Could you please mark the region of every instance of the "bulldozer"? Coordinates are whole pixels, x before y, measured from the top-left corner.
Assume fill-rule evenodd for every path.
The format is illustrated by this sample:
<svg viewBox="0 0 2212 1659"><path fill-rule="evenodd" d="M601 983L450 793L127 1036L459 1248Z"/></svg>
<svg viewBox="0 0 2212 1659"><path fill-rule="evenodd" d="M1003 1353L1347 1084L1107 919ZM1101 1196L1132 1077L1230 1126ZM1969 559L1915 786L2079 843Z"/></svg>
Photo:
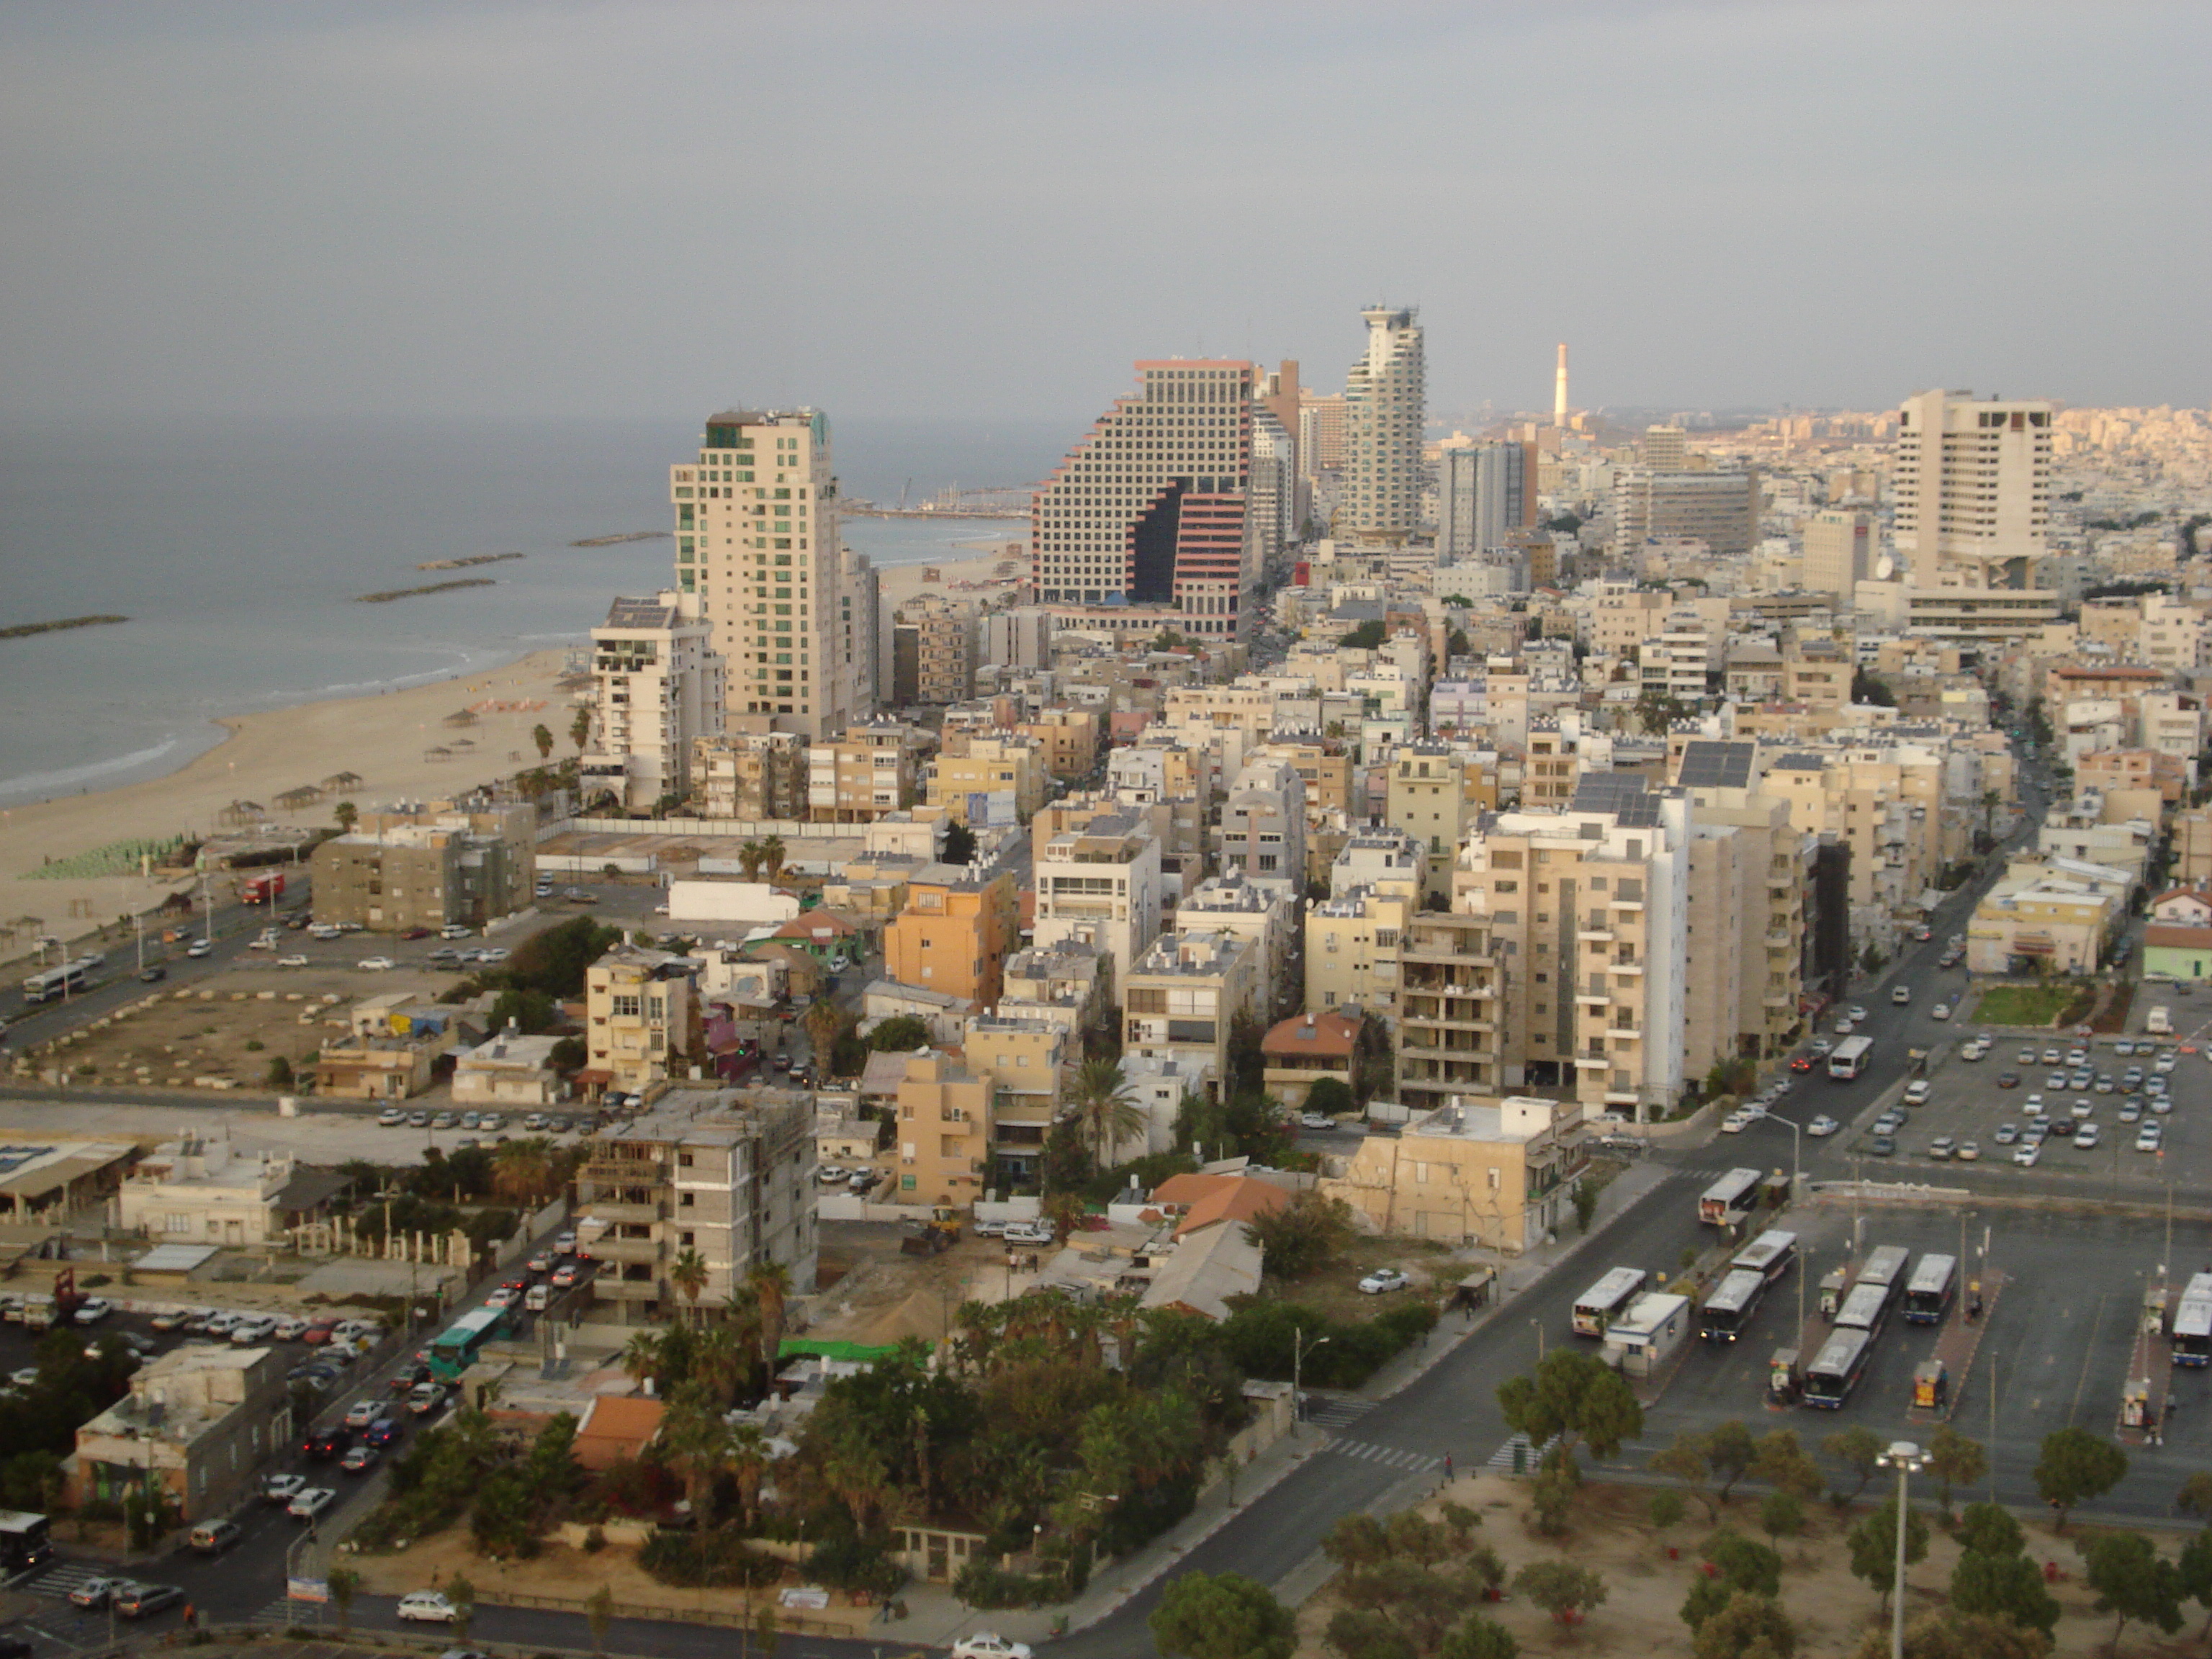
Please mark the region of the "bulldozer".
<svg viewBox="0 0 2212 1659"><path fill-rule="evenodd" d="M950 1206L934 1206L928 1222L916 1224L909 1229L900 1243L902 1253L920 1256L933 1256L957 1243L962 1236L962 1224L957 1213Z"/></svg>

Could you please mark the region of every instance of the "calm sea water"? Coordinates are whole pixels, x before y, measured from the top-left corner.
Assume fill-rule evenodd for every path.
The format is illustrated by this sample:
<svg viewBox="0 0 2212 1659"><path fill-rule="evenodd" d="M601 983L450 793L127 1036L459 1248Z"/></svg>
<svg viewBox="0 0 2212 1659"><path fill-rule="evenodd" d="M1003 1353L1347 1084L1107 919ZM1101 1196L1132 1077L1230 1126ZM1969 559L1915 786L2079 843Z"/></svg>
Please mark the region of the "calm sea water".
<svg viewBox="0 0 2212 1659"><path fill-rule="evenodd" d="M110 611L130 623L0 642L0 804L111 787L172 771L221 739L213 718L441 678L553 645L580 644L616 594L649 594L668 580L673 544L665 539L588 550L568 545L580 538L669 527L665 469L697 443L696 421L532 422L207 420L0 427L0 626ZM916 500L951 483L1010 483L1040 477L1081 428L1043 421L986 425L852 421L836 424L838 469L847 493L895 502L906 487ZM886 564L962 556L959 542L1022 536L1018 525L857 519L847 520L847 544ZM351 602L360 593L469 576L489 576L495 585L369 606ZM527 557L459 573L420 573L419 562L507 550Z"/></svg>

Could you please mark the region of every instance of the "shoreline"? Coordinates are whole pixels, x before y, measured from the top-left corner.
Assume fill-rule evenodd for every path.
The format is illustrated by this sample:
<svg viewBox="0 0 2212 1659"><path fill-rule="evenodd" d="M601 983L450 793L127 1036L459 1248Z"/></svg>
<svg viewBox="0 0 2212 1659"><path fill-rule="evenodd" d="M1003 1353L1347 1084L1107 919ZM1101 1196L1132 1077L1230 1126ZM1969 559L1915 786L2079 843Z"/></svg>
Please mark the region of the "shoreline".
<svg viewBox="0 0 2212 1659"><path fill-rule="evenodd" d="M216 833L218 814L233 801L258 801L271 824L299 829L331 823L336 793L293 811L278 808L275 796L346 771L362 779L346 796L362 808L402 799L439 798L539 763L531 732L542 723L555 738L554 759L571 752L569 699L554 685L569 657L566 647L518 653L492 668L472 668L421 684L304 702L212 720L222 735L177 768L147 779L0 809L0 924L40 916L41 930L68 939L160 902L177 884L125 876L25 879L25 872L118 842ZM447 718L472 705L481 708L472 725L448 726ZM0 954L13 954L9 939L0 934Z"/></svg>

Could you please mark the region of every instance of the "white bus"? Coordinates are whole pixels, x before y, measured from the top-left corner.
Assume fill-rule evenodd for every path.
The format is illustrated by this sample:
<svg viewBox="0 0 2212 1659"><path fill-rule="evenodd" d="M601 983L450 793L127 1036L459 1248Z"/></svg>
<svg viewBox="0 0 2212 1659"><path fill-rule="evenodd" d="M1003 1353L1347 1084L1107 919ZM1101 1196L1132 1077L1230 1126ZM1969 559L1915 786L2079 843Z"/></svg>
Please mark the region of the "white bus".
<svg viewBox="0 0 2212 1659"><path fill-rule="evenodd" d="M1856 1286L1880 1285L1888 1300L1894 1300L1902 1288L1910 1253L1905 1247L1879 1246L1871 1250L1854 1282Z"/></svg>
<svg viewBox="0 0 2212 1659"><path fill-rule="evenodd" d="M1957 1258L1948 1255L1925 1253L1912 1272L1905 1288L1904 1314L1907 1322L1920 1324L1940 1324L1955 1294L1957 1278Z"/></svg>
<svg viewBox="0 0 2212 1659"><path fill-rule="evenodd" d="M1739 1267L1729 1272L1701 1308L1699 1334L1701 1340L1733 1342L1740 1337L1755 1315L1769 1284L1765 1277L1755 1269Z"/></svg>
<svg viewBox="0 0 2212 1659"><path fill-rule="evenodd" d="M1857 1329L1866 1332L1870 1338L1879 1332L1886 1320L1891 1306L1891 1293L1886 1287L1878 1285L1859 1284L1849 1292L1837 1315L1834 1322L1838 1329Z"/></svg>
<svg viewBox="0 0 2212 1659"><path fill-rule="evenodd" d="M1733 1259L1731 1267L1759 1272L1769 1285L1785 1276L1796 1261L1797 1238L1794 1233L1778 1229L1762 1232Z"/></svg>
<svg viewBox="0 0 2212 1659"><path fill-rule="evenodd" d="M1706 1189L1698 1200L1698 1219L1703 1224L1718 1226L1732 1225L1744 1219L1755 1203L1762 1177L1759 1170L1737 1168L1728 1172Z"/></svg>
<svg viewBox="0 0 2212 1659"><path fill-rule="evenodd" d="M1869 1059L1873 1045L1871 1038L1862 1036L1852 1036L1838 1043L1828 1057L1828 1076L1834 1080L1852 1081L1863 1073Z"/></svg>
<svg viewBox="0 0 2212 1659"><path fill-rule="evenodd" d="M2171 1341L2172 1364L2201 1369L2212 1364L2212 1274L2194 1275L2185 1289L2172 1322Z"/></svg>
<svg viewBox="0 0 2212 1659"><path fill-rule="evenodd" d="M71 962L63 966L31 975L24 981L21 991L27 1003L41 1003L86 990L88 981L88 972L83 962Z"/></svg>
<svg viewBox="0 0 2212 1659"><path fill-rule="evenodd" d="M1650 1276L1644 1270L1622 1267L1611 1269L1577 1298L1572 1307L1571 1323L1574 1334L1603 1339L1611 1323L1621 1315L1642 1291Z"/></svg>
<svg viewBox="0 0 2212 1659"><path fill-rule="evenodd" d="M1815 1408L1833 1410L1841 1408L1864 1371L1873 1345L1872 1334L1863 1329L1839 1328L1828 1339L1804 1375L1804 1404Z"/></svg>

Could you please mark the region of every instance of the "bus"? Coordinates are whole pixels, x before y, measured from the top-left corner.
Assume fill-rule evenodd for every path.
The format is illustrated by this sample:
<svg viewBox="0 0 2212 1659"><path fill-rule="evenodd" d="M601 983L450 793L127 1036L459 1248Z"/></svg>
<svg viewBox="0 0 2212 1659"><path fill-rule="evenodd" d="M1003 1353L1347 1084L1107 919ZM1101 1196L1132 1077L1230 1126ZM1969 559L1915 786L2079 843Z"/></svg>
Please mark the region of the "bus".
<svg viewBox="0 0 2212 1659"><path fill-rule="evenodd" d="M1759 1272L1770 1285L1785 1276L1796 1261L1797 1238L1794 1233L1778 1229L1762 1232L1733 1259L1731 1267Z"/></svg>
<svg viewBox="0 0 2212 1659"><path fill-rule="evenodd" d="M54 1557L49 1534L49 1519L44 1515L32 1512L0 1510L0 1571L11 1575L43 1565Z"/></svg>
<svg viewBox="0 0 2212 1659"><path fill-rule="evenodd" d="M2171 1338L2171 1358L2174 1365L2200 1368L2212 1365L2212 1295L2198 1296L2191 1294L2195 1288L2194 1283L2185 1291L2173 1318Z"/></svg>
<svg viewBox="0 0 2212 1659"><path fill-rule="evenodd" d="M1873 1045L1871 1038L1863 1036L1852 1036L1838 1043L1828 1057L1828 1075L1833 1080L1847 1081L1856 1079L1864 1069L1869 1059Z"/></svg>
<svg viewBox="0 0 2212 1659"><path fill-rule="evenodd" d="M428 1360L434 1372L443 1381L457 1382L477 1360L484 1346L505 1334L509 1323L507 1310L482 1306L462 1316L431 1342Z"/></svg>
<svg viewBox="0 0 2212 1659"><path fill-rule="evenodd" d="M1755 1203L1762 1178L1759 1171L1753 1169L1733 1169L1705 1190L1698 1202L1698 1220L1705 1225L1730 1226L1743 1220Z"/></svg>
<svg viewBox="0 0 2212 1659"><path fill-rule="evenodd" d="M1623 1267L1610 1270L1574 1301L1571 1316L1571 1328L1577 1336L1602 1338L1612 1323L1642 1291L1650 1276L1644 1270Z"/></svg>
<svg viewBox="0 0 2212 1659"><path fill-rule="evenodd" d="M1804 1404L1815 1408L1834 1410L1842 1407L1863 1375L1873 1346L1872 1333L1856 1328L1838 1328L1825 1343L1804 1376Z"/></svg>
<svg viewBox="0 0 2212 1659"><path fill-rule="evenodd" d="M1882 1288L1887 1300L1894 1300L1902 1288L1910 1253L1905 1247L1879 1246L1871 1250L1854 1282L1856 1286L1877 1285Z"/></svg>
<svg viewBox="0 0 2212 1659"><path fill-rule="evenodd" d="M1871 1340L1885 1322L1892 1304L1892 1292L1887 1286L1861 1283L1854 1286L1847 1295L1833 1322L1838 1329L1851 1328L1864 1331Z"/></svg>
<svg viewBox="0 0 2212 1659"><path fill-rule="evenodd" d="M22 993L27 1003L42 1003L85 990L88 983L88 972L83 962L71 962L63 966L28 976L23 982Z"/></svg>
<svg viewBox="0 0 2212 1659"><path fill-rule="evenodd" d="M1923 1255L1913 1270L1905 1288L1904 1314L1907 1322L1920 1324L1940 1324L1955 1293L1957 1279L1957 1260L1952 1255L1931 1253Z"/></svg>
<svg viewBox="0 0 2212 1659"><path fill-rule="evenodd" d="M1739 1267L1729 1272L1700 1310L1700 1340L1733 1342L1741 1336L1754 1316L1769 1285L1766 1278L1756 1269Z"/></svg>

